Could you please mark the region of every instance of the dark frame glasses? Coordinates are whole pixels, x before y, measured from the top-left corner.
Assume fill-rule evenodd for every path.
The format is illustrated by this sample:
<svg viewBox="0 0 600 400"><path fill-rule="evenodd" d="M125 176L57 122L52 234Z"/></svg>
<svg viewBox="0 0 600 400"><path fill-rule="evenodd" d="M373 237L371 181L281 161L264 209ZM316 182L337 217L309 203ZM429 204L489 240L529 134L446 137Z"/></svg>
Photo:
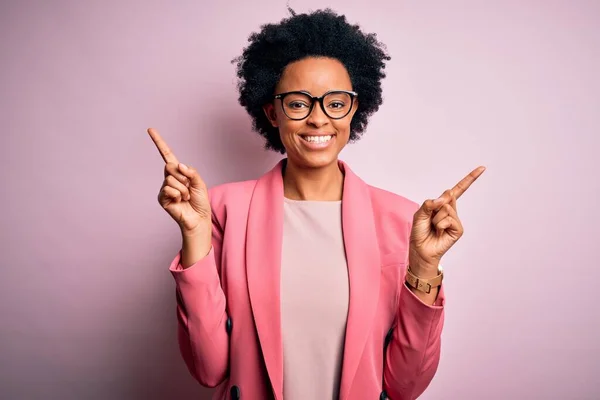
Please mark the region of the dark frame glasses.
<svg viewBox="0 0 600 400"><path fill-rule="evenodd" d="M291 91L274 95L274 99L281 99L281 106L284 113L289 119L297 121L305 119L312 113L315 103L318 102L322 110L328 118L335 119L335 120L344 118L349 114L353 107L355 98L359 95L355 91L337 90L331 90L319 97L313 96L309 93L305 91ZM285 97L292 94L300 94L306 96L311 100L310 106L305 116L300 118L292 117L288 114L284 105ZM344 115L340 116L331 116L327 111L324 104L325 97L335 94L339 94L340 93L347 94L350 98L350 105Z"/></svg>

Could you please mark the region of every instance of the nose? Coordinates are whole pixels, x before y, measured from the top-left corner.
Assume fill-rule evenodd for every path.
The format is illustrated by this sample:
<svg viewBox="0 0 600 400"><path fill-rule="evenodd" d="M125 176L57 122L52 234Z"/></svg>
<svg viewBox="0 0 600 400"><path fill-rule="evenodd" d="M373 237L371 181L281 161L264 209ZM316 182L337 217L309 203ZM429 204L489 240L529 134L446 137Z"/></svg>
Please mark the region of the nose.
<svg viewBox="0 0 600 400"><path fill-rule="evenodd" d="M329 122L329 118L323 111L319 103L316 101L311 112L307 118L306 122L314 127L319 128L325 125Z"/></svg>

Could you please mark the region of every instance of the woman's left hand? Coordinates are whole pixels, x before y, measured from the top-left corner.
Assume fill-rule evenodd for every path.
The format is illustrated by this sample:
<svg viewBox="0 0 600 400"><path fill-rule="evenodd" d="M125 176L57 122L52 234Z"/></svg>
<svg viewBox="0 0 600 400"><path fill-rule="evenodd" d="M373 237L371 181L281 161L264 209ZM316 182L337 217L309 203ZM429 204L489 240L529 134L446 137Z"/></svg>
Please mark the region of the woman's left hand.
<svg viewBox="0 0 600 400"><path fill-rule="evenodd" d="M456 201L486 169L481 166L474 170L451 189L445 191L438 199L425 201L421 207L414 215L409 248L409 265L412 271L418 276L424 278L435 277L438 273L438 267L442 257L458 240L463 235L464 230L456 211Z"/></svg>

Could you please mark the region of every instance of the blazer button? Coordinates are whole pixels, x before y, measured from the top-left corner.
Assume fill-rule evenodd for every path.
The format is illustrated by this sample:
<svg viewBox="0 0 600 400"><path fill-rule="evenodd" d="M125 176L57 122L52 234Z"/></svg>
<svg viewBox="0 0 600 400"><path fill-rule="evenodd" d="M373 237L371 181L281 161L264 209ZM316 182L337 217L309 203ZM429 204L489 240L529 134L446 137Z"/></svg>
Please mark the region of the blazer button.
<svg viewBox="0 0 600 400"><path fill-rule="evenodd" d="M226 330L228 334L231 334L232 330L232 321L231 317L228 317L226 323Z"/></svg>
<svg viewBox="0 0 600 400"><path fill-rule="evenodd" d="M241 394L240 390L238 386L234 385L233 387L232 385L230 392L231 396L231 400L239 400L241 395Z"/></svg>
<svg viewBox="0 0 600 400"><path fill-rule="evenodd" d="M390 342L392 338L393 332L393 328L391 328L386 335L384 345L384 349L386 349Z"/></svg>
<svg viewBox="0 0 600 400"><path fill-rule="evenodd" d="M389 400L389 399L385 390L381 392L379 399L382 400Z"/></svg>

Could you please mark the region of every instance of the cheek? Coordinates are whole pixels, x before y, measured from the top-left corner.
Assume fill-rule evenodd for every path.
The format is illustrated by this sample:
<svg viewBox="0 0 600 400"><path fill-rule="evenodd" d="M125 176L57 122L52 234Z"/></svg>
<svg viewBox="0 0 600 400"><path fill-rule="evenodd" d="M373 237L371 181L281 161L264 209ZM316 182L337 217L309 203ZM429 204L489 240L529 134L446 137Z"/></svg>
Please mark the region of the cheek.
<svg viewBox="0 0 600 400"><path fill-rule="evenodd" d="M293 121L282 121L279 125L279 130L282 135L293 133L296 130Z"/></svg>
<svg viewBox="0 0 600 400"><path fill-rule="evenodd" d="M343 137L347 140L349 138L350 132L351 119L342 119L344 120L340 120L334 121L333 125L339 136Z"/></svg>
<svg viewBox="0 0 600 400"><path fill-rule="evenodd" d="M295 121L291 120L285 116L278 115L277 116L277 121L280 134L283 140L285 140L284 137L288 136L288 137L302 129L304 125L304 121Z"/></svg>
<svg viewBox="0 0 600 400"><path fill-rule="evenodd" d="M288 133L293 130L295 125L297 125L297 121L290 120L290 119L286 117L280 109L276 109L276 119L278 127L279 130L281 135Z"/></svg>
<svg viewBox="0 0 600 400"><path fill-rule="evenodd" d="M301 122L296 121L292 121L287 119L280 122L278 127L280 139L286 148L290 148L290 146L295 147L295 134L301 130L302 126Z"/></svg>

